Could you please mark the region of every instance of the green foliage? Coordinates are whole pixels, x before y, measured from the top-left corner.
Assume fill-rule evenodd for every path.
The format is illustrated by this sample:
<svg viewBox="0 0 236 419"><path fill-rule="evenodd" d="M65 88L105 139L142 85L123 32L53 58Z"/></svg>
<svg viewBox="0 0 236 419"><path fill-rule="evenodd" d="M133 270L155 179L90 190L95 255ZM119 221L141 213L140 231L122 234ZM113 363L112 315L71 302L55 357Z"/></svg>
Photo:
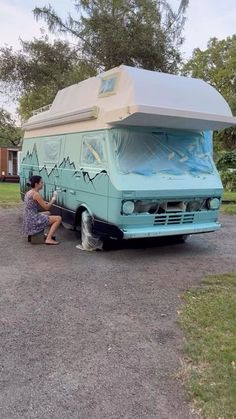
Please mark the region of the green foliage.
<svg viewBox="0 0 236 419"><path fill-rule="evenodd" d="M2 108L0 108L0 147L15 146L19 145L22 137L22 130L18 127L16 125L9 113Z"/></svg>
<svg viewBox="0 0 236 419"><path fill-rule="evenodd" d="M220 173L222 182L224 187L227 191L236 191L236 171L230 172L232 171L226 170L222 170Z"/></svg>
<svg viewBox="0 0 236 419"><path fill-rule="evenodd" d="M152 0L143 1L139 0L82 0L75 2L75 10L78 14L77 20L68 15L68 19L64 22L51 7L35 8L34 14L37 19L43 18L47 23L50 31L71 34L75 40L75 47L70 46L67 42L60 40L50 43L47 37L26 42L21 41L21 49L15 52L10 46L0 48L0 82L4 84L4 88L13 99L19 101L19 113L23 119L27 119L31 114L32 110L42 107L52 102L58 90L97 74L99 70L109 69L118 65L122 64L175 73L181 60L179 48L183 41L181 35L185 19L185 13L189 0L179 0L179 8L177 12L173 11L167 0L156 1Z"/></svg>
<svg viewBox="0 0 236 419"><path fill-rule="evenodd" d="M236 386L236 343L235 339L236 331L236 325L235 321L236 315L236 273L210 276L204 280L204 287L191 290L184 294L185 305L180 316L181 324L185 332L187 340L185 349L187 357L185 373L185 382L188 389L196 410L201 410L201 417L214 418L234 418L236 410L236 400L235 396Z"/></svg>
<svg viewBox="0 0 236 419"><path fill-rule="evenodd" d="M167 0L160 1L150 0L143 1L137 0L76 0L75 9L78 14L77 21L70 14L66 21L62 20L51 6L41 8L37 7L33 11L37 19L43 18L47 23L49 30L53 32L68 33L73 36L78 44L82 59L91 61L97 69L107 69L123 64L168 72L175 72L180 61L179 47L183 41L181 34L185 18L184 16L189 0L181 0L178 12L174 12Z"/></svg>
<svg viewBox="0 0 236 419"><path fill-rule="evenodd" d="M22 95L19 100L19 113L21 116L22 120L27 120L31 115L33 110L39 109L40 108L52 102L54 98L56 93L52 87L46 85Z"/></svg>
<svg viewBox="0 0 236 419"><path fill-rule="evenodd" d="M217 166L218 170L222 170L230 168L231 169L236 169L236 152L233 152L229 151L221 154L221 155L217 162Z"/></svg>
<svg viewBox="0 0 236 419"><path fill-rule="evenodd" d="M221 152L216 164L219 171L220 169L221 178L225 189L229 191L236 191L236 152L226 151L222 153Z"/></svg>
<svg viewBox="0 0 236 419"><path fill-rule="evenodd" d="M11 47L0 48L0 80L6 83L6 88L16 99L20 99L20 108L19 106L20 115L25 119L30 115L32 110L48 104L53 100L58 90L87 78L96 74L95 69L88 63L79 60L76 48L71 48L67 42L61 41L55 41L51 44L46 37L39 40L35 39L29 42L25 42L21 41L22 49L14 53Z"/></svg>
<svg viewBox="0 0 236 419"><path fill-rule="evenodd" d="M214 143L219 152L220 152L225 149L233 151L234 149L236 152L236 129L235 127L231 127L229 128L215 133L214 138ZM236 114L236 109L235 112Z"/></svg>
<svg viewBox="0 0 236 419"><path fill-rule="evenodd" d="M193 77L200 78L206 81L216 88L225 98L231 107L233 113L236 114L236 34L231 37L229 37L224 40L218 40L215 38L211 38L205 51L201 51L199 48L194 50L192 57L183 68L183 73ZM230 128L223 131L216 133L214 137L214 141L216 154L225 149L228 150L236 150L236 128Z"/></svg>

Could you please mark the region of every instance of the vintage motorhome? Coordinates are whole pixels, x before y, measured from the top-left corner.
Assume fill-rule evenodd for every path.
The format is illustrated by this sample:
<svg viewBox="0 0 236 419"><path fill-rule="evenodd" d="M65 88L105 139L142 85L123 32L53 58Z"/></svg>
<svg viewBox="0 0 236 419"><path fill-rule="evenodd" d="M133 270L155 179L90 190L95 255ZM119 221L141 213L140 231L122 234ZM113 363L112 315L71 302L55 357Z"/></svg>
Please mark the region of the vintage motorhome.
<svg viewBox="0 0 236 419"><path fill-rule="evenodd" d="M32 116L24 125L25 132L20 173L22 198L26 190L26 183L32 174L40 174L44 181L44 198L48 200L55 189L59 195L53 211L62 215L64 221L74 226L81 224L81 213L86 210L91 214L93 232L102 237L125 239L162 236L174 236L185 237L190 234L209 232L219 229L218 215L223 187L212 157L212 131L222 129L235 124L236 122L227 103L215 89L201 80L149 71L120 65L121 66L62 90L58 92L51 106Z"/></svg>

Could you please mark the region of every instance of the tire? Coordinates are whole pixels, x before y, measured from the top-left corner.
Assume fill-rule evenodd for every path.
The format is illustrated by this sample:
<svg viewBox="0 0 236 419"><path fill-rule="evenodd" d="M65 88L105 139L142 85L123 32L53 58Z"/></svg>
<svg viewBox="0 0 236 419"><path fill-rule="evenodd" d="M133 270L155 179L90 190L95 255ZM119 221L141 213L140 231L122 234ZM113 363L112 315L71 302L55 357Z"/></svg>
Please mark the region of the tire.
<svg viewBox="0 0 236 419"><path fill-rule="evenodd" d="M82 246L83 250L88 250L88 251L100 249L101 250L103 246L103 244L99 237L95 236L92 231L92 218L88 211L86 209L81 215L81 234Z"/></svg>

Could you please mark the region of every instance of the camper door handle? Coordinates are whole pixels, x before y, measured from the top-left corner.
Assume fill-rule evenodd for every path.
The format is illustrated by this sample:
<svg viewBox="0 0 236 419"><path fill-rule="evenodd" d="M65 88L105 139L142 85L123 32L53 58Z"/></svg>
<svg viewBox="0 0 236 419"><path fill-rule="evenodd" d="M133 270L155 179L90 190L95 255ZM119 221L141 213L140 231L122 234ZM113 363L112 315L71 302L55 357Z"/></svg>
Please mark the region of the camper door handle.
<svg viewBox="0 0 236 419"><path fill-rule="evenodd" d="M75 191L73 190L69 190L69 192L73 195L75 195Z"/></svg>

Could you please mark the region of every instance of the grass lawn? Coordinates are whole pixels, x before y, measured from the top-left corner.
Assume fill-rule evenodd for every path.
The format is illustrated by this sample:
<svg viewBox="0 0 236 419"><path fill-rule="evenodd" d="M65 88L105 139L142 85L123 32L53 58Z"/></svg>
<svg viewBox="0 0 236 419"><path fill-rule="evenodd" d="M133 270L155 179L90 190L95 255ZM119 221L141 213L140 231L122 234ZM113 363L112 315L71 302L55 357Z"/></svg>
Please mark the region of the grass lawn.
<svg viewBox="0 0 236 419"><path fill-rule="evenodd" d="M18 204L21 202L20 194L19 183L13 184L15 183L12 183L0 182L0 206L10 206Z"/></svg>
<svg viewBox="0 0 236 419"><path fill-rule="evenodd" d="M182 327L185 331L186 341L185 351L186 355L186 362L181 373L192 401L195 410L199 412L201 418L219 418L223 419L236 418L236 273L207 277L203 282L203 287L187 291L183 296L185 304L180 314L180 320Z"/></svg>
<svg viewBox="0 0 236 419"><path fill-rule="evenodd" d="M236 192L232 192L224 191L223 198L224 200L235 201L236 203Z"/></svg>
<svg viewBox="0 0 236 419"><path fill-rule="evenodd" d="M236 215L236 192L229 192L225 191L223 196L223 200L230 201L235 201L235 203L223 204L221 207L221 212L228 214L235 215Z"/></svg>

